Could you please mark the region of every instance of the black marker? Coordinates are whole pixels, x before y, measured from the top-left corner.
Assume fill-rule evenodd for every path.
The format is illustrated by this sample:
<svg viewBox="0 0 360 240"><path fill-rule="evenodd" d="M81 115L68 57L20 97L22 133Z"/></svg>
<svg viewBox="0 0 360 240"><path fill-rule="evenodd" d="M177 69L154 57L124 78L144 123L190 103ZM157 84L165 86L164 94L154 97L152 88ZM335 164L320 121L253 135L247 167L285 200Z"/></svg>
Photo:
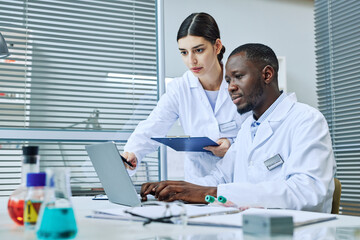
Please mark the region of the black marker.
<svg viewBox="0 0 360 240"><path fill-rule="evenodd" d="M132 167L135 167L132 165L133 164L129 162L120 154L122 161L124 162L128 165Z"/></svg>

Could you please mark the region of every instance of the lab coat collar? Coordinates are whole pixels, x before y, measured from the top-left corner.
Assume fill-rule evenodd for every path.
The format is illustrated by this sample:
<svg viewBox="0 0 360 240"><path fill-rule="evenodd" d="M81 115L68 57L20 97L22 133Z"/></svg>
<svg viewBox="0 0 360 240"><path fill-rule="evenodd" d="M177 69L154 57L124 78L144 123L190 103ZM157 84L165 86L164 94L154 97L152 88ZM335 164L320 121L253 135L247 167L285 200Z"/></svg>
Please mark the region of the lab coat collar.
<svg viewBox="0 0 360 240"><path fill-rule="evenodd" d="M287 114L295 103L297 101L295 93L291 93L293 94L288 94L287 96L274 110L260 125L258 129L255 137L253 141L253 149L260 145L264 142L271 137L275 129L272 128L271 122L275 122L282 121L287 115Z"/></svg>
<svg viewBox="0 0 360 240"><path fill-rule="evenodd" d="M189 73L189 79L190 87L193 88L200 87L201 85L200 81L198 79L190 70Z"/></svg>
<svg viewBox="0 0 360 240"><path fill-rule="evenodd" d="M229 98L228 87L228 83L224 80L225 72L226 71L222 71L224 72L223 77L223 79L219 89L219 93L216 102L214 112L215 116L220 109L222 105L226 102L227 98ZM189 75L190 75L189 79L190 87L193 88L202 88L201 84L198 78L190 71L189 70ZM208 101L205 95L203 96L202 97L203 101Z"/></svg>
<svg viewBox="0 0 360 240"><path fill-rule="evenodd" d="M219 111L221 107L226 101L230 96L229 97L228 87L228 83L224 80L222 80L221 86L220 86L218 95L214 111L215 114Z"/></svg>
<svg viewBox="0 0 360 240"><path fill-rule="evenodd" d="M287 97L283 99L283 100L274 110L268 117L267 120L265 118L265 121L281 121L287 116L287 114L292 107L297 101L296 94L294 93L289 93L291 94L287 94Z"/></svg>
<svg viewBox="0 0 360 240"><path fill-rule="evenodd" d="M198 78L189 70L189 79L190 87L193 88L201 87L202 88L201 84ZM220 87L219 90L220 91L226 90L227 95L228 93L228 85L226 81L224 80L225 76L225 71L223 71L223 79Z"/></svg>
<svg viewBox="0 0 360 240"><path fill-rule="evenodd" d="M189 78L190 88L192 88L196 93L197 91L200 101L207 109L208 107L208 111L213 111L208 99L205 93L205 91L202 86L198 78L190 71L189 72ZM218 97L219 99L219 96Z"/></svg>

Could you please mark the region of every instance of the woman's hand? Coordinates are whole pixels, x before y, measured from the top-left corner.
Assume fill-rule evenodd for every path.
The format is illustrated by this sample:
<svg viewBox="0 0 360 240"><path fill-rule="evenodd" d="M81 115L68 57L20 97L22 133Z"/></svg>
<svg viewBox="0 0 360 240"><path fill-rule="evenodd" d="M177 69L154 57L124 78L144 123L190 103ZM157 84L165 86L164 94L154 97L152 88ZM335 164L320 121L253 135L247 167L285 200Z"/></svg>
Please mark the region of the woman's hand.
<svg viewBox="0 0 360 240"><path fill-rule="evenodd" d="M124 163L125 167L131 170L135 170L136 167L138 162L136 157L134 153L130 152L124 152L122 155L125 159L133 165L133 167L129 166L128 164Z"/></svg>
<svg viewBox="0 0 360 240"><path fill-rule="evenodd" d="M231 145L230 141L226 138L221 138L216 142L220 145L218 146L210 146L204 147L204 149L212 152L215 156L222 157L226 154L227 150L229 149Z"/></svg>

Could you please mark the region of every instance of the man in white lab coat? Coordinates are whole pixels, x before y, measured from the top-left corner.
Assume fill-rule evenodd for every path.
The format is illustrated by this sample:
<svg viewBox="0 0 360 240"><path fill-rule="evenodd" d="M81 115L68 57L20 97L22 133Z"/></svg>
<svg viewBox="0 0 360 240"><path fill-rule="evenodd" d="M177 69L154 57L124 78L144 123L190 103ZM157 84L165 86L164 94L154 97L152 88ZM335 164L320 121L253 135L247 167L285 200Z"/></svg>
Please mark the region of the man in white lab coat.
<svg viewBox="0 0 360 240"><path fill-rule="evenodd" d="M323 212L330 212L334 187L334 177L336 166L327 122L319 111L307 105L297 102L295 94L287 94L279 91L277 78L278 62L275 53L267 46L260 44L245 44L234 50L230 55L226 65L226 80L229 84L228 90L239 113L252 111L252 115L244 122L235 142L230 148L223 159L217 164L217 168L209 175L201 179L201 184L214 187L206 187L179 181L166 181L143 184L141 194L146 201L146 194L152 194L160 200L167 201L182 200L193 203L203 203L206 195L223 196L239 206L245 206L294 209Z"/></svg>

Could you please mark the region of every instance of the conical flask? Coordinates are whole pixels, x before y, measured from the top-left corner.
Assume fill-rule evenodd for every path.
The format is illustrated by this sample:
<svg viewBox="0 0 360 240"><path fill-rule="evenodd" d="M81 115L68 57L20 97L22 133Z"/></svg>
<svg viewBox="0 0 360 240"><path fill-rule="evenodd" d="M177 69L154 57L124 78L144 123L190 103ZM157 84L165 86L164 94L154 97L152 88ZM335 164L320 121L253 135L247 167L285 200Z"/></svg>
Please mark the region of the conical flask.
<svg viewBox="0 0 360 240"><path fill-rule="evenodd" d="M71 201L70 179L68 170L64 169L58 169L54 170L47 170L47 186L48 186L45 194L45 198L40 210L39 219L37 223L36 232L38 239L71 239L75 237L77 233L77 227L74 213Z"/></svg>

